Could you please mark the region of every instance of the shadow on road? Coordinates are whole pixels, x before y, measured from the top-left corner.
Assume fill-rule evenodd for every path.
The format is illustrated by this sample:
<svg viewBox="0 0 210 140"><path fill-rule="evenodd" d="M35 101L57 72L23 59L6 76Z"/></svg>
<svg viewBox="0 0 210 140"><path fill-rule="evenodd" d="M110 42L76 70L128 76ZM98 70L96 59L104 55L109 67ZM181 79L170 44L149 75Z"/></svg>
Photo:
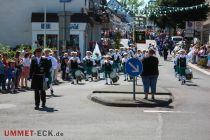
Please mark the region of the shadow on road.
<svg viewBox="0 0 210 140"><path fill-rule="evenodd" d="M49 98L56 97L63 97L63 95L58 95L52 94L51 95L47 95L45 96Z"/></svg>
<svg viewBox="0 0 210 140"><path fill-rule="evenodd" d="M116 86L121 84L117 83L113 83L112 85Z"/></svg>
<svg viewBox="0 0 210 140"><path fill-rule="evenodd" d="M85 85L87 83L79 83L76 85Z"/></svg>
<svg viewBox="0 0 210 140"><path fill-rule="evenodd" d="M195 84L190 84L188 83L184 85L189 86L200 87L199 85Z"/></svg>
<svg viewBox="0 0 210 140"><path fill-rule="evenodd" d="M141 84L136 84L136 86L144 86Z"/></svg>
<svg viewBox="0 0 210 140"><path fill-rule="evenodd" d="M191 78L194 79L202 79L200 78Z"/></svg>
<svg viewBox="0 0 210 140"><path fill-rule="evenodd" d="M39 111L51 112L52 113L56 111L59 111L55 109L50 107L46 107L44 108L40 108Z"/></svg>

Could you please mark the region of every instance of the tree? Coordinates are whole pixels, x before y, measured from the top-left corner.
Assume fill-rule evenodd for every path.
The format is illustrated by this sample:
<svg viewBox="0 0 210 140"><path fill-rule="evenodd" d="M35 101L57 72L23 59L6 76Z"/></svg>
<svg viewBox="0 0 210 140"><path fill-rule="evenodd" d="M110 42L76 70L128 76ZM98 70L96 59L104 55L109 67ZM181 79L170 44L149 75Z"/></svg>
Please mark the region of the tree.
<svg viewBox="0 0 210 140"><path fill-rule="evenodd" d="M130 8L133 12L133 13L137 14L138 12L139 7L143 5L144 4L144 0L120 0L120 3L124 5L125 7Z"/></svg>
<svg viewBox="0 0 210 140"><path fill-rule="evenodd" d="M181 28L184 28L185 26L185 21L199 21L206 20L209 10L208 6L206 5L202 7L196 7L192 8L192 6L203 4L205 4L205 0L158 0L156 4L158 4L156 5L162 8L159 10L163 12L161 16L155 17L155 13L150 16L150 19L153 19L156 24L160 27L163 28L167 27L176 29L177 26ZM168 7L176 7L181 9L178 10L174 10ZM182 8L180 8L181 6ZM164 13L165 11L165 15Z"/></svg>
<svg viewBox="0 0 210 140"><path fill-rule="evenodd" d="M114 38L114 47L115 49L119 49L120 47L120 43L122 36L121 38L121 34L120 31L117 31Z"/></svg>

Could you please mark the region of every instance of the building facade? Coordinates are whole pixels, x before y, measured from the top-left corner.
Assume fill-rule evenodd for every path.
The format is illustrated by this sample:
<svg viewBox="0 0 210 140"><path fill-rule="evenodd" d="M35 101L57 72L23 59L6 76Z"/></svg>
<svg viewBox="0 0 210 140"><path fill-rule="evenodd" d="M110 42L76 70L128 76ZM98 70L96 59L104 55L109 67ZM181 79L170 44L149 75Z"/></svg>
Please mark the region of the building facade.
<svg viewBox="0 0 210 140"><path fill-rule="evenodd" d="M8 1L4 0L0 0L1 5L0 6L0 43L6 44L12 47L21 44L27 44L32 45L36 41L38 41L40 45L43 45L43 38L46 33L46 42L47 46L54 47L59 47L60 43L59 36L60 32L59 21L59 15L58 13L64 10L63 3L60 3L60 0L10 0ZM87 50L88 46L88 42L92 40L96 40L96 41L100 39L100 29L102 28L99 23L95 24L95 20L91 17L90 12L96 3L101 3L101 0L73 0L66 4L65 10L70 13L69 20L70 21L65 27L69 32L70 46L78 46L82 54Z"/></svg>

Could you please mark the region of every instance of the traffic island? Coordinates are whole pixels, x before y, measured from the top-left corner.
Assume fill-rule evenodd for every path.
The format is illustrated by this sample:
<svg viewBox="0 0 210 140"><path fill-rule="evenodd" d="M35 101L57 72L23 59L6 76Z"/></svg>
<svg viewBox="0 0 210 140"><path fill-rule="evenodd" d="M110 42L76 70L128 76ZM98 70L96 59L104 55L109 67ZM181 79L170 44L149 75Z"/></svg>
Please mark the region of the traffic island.
<svg viewBox="0 0 210 140"><path fill-rule="evenodd" d="M119 107L166 107L170 105L173 101L173 95L169 91L162 89L160 90L160 87L159 90L160 92L158 92L155 94L155 98L154 100L152 99L150 94L149 93L148 99L144 99L145 96L143 92L136 92L136 98L134 101L133 96L133 92L125 91L115 91L117 90L112 88L111 90L107 90L93 91L93 92L88 98L93 101L100 104L108 106ZM117 88L118 90L121 89L125 89L129 90L129 87L125 86L121 86Z"/></svg>

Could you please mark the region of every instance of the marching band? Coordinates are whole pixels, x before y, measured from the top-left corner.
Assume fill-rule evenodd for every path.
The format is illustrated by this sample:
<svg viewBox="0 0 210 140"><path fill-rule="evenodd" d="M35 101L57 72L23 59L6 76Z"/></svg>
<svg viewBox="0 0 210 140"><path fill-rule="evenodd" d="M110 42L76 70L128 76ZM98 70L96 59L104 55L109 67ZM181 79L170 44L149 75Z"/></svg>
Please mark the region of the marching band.
<svg viewBox="0 0 210 140"><path fill-rule="evenodd" d="M136 58L140 60L141 61L146 57L148 56L148 50L137 50L137 47L133 44L129 44L131 45L127 48L123 47L120 47L120 49L109 49L108 53L106 55L102 56L97 52L86 51L86 55L81 61L77 54L77 52L71 52L71 56L67 56L67 54L65 53L62 60L61 64L64 63L66 67L65 66L65 70L62 70L62 66L61 68L63 75L67 74L68 79L71 79L72 83L73 84L77 83L78 84L83 79L87 81L92 80L90 81L97 80L105 80L105 84L111 84L115 83L119 80L119 76L121 72L124 76L124 81L132 80L132 77L128 76L125 69L125 65L127 61L131 58ZM174 64L175 74L179 81L181 81L181 84L185 84L186 80L191 80L192 78L192 71L187 66L187 58L188 60L185 50L181 49L180 50L176 52L176 55L174 59ZM155 52L156 50L153 45L152 47Z"/></svg>
<svg viewBox="0 0 210 140"><path fill-rule="evenodd" d="M71 52L70 57L68 53L64 53L62 58L61 59L61 64L62 78L67 80L71 80L72 85L73 84L77 84L82 80L89 81L97 80L101 80L101 79L105 80L105 84L110 84L116 83L119 79L119 73L123 73L125 78L124 81L128 81L128 76L125 69L125 63L131 58L138 58L139 60L143 59L143 54L141 50L136 51L136 46L132 43L129 48L120 47L120 49L109 49L109 51L106 55L102 56L97 52L86 51L86 55L81 61L76 52Z"/></svg>

